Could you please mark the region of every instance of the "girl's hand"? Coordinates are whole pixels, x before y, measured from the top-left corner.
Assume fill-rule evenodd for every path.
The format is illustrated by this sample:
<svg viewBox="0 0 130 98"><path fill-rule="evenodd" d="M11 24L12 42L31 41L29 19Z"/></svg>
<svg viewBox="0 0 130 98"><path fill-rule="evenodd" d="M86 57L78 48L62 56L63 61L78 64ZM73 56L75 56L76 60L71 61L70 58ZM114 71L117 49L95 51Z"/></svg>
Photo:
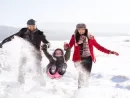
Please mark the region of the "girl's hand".
<svg viewBox="0 0 130 98"><path fill-rule="evenodd" d="M68 49L69 48L70 48L69 44L65 42L64 43L64 50Z"/></svg>

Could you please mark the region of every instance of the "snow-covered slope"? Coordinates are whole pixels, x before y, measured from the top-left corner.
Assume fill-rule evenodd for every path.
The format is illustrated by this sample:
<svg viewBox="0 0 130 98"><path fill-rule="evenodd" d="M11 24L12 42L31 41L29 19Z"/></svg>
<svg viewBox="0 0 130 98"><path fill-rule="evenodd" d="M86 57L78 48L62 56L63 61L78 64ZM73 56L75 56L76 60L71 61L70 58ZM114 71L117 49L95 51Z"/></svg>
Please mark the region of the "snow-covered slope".
<svg viewBox="0 0 130 98"><path fill-rule="evenodd" d="M71 59L68 62L68 66L67 71L63 78L59 80L53 80L48 78L44 72L44 74L46 82L46 86L41 86L36 80L34 76L34 73L28 71L26 75L25 83L24 85L20 85L17 81L19 62L19 60L22 54L21 51L22 49L29 59L28 60L27 69L33 68L33 59L34 59L31 52L30 53L31 47L32 46L29 46L22 41L18 38L16 37L13 41L6 44L4 46L0 51L0 98L53 98L130 98L130 73L129 69L130 63L129 57L130 59L130 42L125 40L130 40L130 37L117 37L97 38L97 41L102 45L109 49L114 50L120 53L120 56L117 57L113 55L109 55L105 54L102 53L97 50L95 50L95 54L97 58L97 61L93 66L91 77L89 83L89 87L87 88L83 88L79 90L77 88L77 72ZM51 41L51 46L50 53L52 53L55 48L59 48L60 47L62 48L64 41ZM42 67L43 65L43 73L45 69L45 68L48 63L48 61L43 54Z"/></svg>

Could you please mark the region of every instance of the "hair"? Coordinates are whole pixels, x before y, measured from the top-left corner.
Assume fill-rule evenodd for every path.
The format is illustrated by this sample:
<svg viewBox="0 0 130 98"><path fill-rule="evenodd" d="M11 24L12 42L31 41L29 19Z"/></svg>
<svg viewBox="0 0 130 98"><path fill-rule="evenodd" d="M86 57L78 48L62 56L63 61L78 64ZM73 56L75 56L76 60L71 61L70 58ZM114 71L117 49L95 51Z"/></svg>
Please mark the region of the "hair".
<svg viewBox="0 0 130 98"><path fill-rule="evenodd" d="M77 29L75 31L75 35L76 43L79 41L80 37L80 35ZM88 29L85 29L85 33L82 35L86 35L84 36L88 37Z"/></svg>
<svg viewBox="0 0 130 98"><path fill-rule="evenodd" d="M55 51L53 53L53 57L55 57L55 54L57 50L59 50L63 53L61 54L64 55L64 53L62 49L60 48L59 48L55 49Z"/></svg>

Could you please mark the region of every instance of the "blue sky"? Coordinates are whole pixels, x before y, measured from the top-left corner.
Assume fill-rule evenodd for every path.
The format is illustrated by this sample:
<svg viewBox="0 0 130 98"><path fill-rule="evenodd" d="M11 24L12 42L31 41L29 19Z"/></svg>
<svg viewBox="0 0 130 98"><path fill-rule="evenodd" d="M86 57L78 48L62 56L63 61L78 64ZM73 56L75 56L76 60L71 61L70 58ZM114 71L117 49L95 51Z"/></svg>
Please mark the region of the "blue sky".
<svg viewBox="0 0 130 98"><path fill-rule="evenodd" d="M130 7L130 5L129 7L130 1L128 0L0 0L0 25L18 26L25 26L28 19L33 18L39 23L54 22L84 22L94 24L126 24L124 25L130 24L130 10L129 12Z"/></svg>

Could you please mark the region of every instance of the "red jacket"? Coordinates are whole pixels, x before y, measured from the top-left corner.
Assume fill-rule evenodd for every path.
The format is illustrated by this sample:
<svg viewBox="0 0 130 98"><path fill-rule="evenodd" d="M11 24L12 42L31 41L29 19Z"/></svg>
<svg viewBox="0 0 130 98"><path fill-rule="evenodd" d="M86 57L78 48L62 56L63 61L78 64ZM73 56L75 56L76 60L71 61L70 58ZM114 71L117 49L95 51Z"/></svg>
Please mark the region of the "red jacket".
<svg viewBox="0 0 130 98"><path fill-rule="evenodd" d="M89 40L88 38L88 41L90 52L93 62L96 62L96 59L94 55L93 46L94 46L99 50L105 53L109 54L110 52L111 51L105 48L99 44L97 42L94 38L90 38ZM81 59L80 54L80 50L78 45L77 45L75 41L75 37L73 34L69 43L71 49L72 48L74 44L74 48L73 59L74 62L82 60Z"/></svg>

